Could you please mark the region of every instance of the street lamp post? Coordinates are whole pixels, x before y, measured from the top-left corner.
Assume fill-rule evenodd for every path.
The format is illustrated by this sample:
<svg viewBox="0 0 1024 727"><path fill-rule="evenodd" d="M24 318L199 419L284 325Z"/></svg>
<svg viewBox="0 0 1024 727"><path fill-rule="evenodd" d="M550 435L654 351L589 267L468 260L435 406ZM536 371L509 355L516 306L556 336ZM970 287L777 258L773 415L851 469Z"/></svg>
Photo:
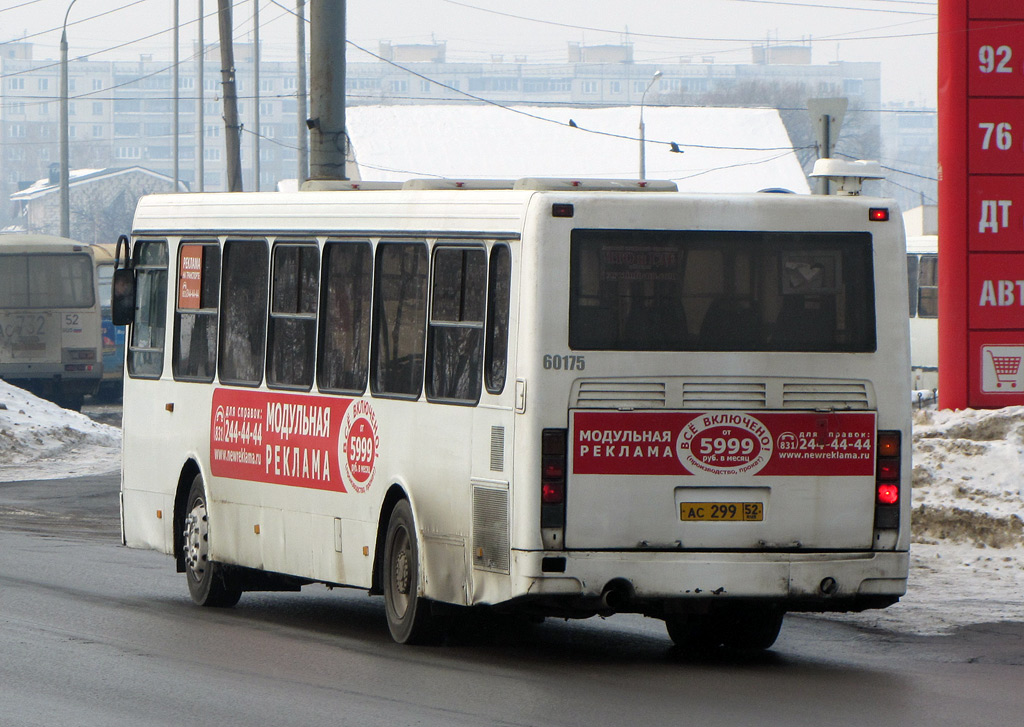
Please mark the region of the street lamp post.
<svg viewBox="0 0 1024 727"><path fill-rule="evenodd" d="M640 110L639 133L639 180L646 180L645 139L645 126L643 118L644 105L646 94L662 75L662 71L658 70L654 74L644 91L641 98Z"/></svg>
<svg viewBox="0 0 1024 727"><path fill-rule="evenodd" d="M77 0L71 0L68 6L63 23L60 45L60 174L59 182L60 188L60 236L65 237L70 237L69 203L69 135L68 86L68 46L66 32L66 27L71 8Z"/></svg>

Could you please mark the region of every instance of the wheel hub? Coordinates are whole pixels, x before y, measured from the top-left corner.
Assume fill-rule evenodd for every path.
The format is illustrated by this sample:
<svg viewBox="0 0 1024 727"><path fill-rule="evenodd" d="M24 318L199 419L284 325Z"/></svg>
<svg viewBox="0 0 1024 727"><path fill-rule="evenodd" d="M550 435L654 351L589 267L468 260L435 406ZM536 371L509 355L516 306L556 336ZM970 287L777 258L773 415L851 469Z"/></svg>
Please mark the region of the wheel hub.
<svg viewBox="0 0 1024 727"><path fill-rule="evenodd" d="M205 503L200 500L195 503L189 514L185 519L184 540L186 568L191 576L197 580L202 578L208 558L208 518Z"/></svg>
<svg viewBox="0 0 1024 727"><path fill-rule="evenodd" d="M404 595L408 595L410 588L410 582L409 553L403 550L397 554L394 566L394 578L395 588L398 593Z"/></svg>

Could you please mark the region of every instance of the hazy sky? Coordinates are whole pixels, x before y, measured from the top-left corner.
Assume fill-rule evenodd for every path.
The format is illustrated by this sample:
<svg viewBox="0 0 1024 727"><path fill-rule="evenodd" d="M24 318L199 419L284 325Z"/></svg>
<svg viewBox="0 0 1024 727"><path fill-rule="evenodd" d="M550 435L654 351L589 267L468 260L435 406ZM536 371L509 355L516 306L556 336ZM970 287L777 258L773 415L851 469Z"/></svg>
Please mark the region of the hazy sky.
<svg viewBox="0 0 1024 727"><path fill-rule="evenodd" d="M750 62L752 44L813 42L813 62L846 61L882 61L883 101L911 101L934 108L936 92L936 0L612 0L348 0L348 37L351 42L376 53L379 40L406 43L446 42L449 61L488 61L493 54L525 55L530 62L565 62L567 41L595 44L633 42L636 61L673 63L683 56L715 58L719 63ZM74 0L67 25L71 57L89 54L97 60L137 59L141 52L171 58L172 0ZM70 0L0 0L0 42L25 37L36 45L36 58L57 58L61 27ZM295 0L259 0L263 54L267 59L293 58L296 37ZM196 28L199 0L179 0L181 59L190 56ZM236 39L250 39L254 0L234 0ZM217 39L216 0L203 0L207 43ZM373 60L350 45L349 61Z"/></svg>

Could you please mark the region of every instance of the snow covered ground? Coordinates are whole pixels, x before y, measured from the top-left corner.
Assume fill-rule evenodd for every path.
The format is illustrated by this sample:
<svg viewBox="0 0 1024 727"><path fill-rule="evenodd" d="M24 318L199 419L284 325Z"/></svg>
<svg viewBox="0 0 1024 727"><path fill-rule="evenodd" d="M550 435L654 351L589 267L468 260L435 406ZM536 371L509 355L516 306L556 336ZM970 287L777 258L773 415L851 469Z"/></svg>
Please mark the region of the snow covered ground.
<svg viewBox="0 0 1024 727"><path fill-rule="evenodd" d="M916 411L914 420L913 539L909 592L900 603L887 609L859 614L820 616L901 633L936 634L974 623L1024 621L1024 406L990 411ZM121 430L60 408L0 381L0 481L59 478L116 471L119 466Z"/></svg>

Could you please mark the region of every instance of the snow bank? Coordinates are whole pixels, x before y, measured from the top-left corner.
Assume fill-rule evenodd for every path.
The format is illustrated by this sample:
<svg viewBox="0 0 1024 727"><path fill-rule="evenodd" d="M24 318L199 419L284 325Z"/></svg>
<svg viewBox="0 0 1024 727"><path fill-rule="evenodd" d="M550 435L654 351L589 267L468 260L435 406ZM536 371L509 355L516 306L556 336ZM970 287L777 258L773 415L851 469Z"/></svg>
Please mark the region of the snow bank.
<svg viewBox="0 0 1024 727"><path fill-rule="evenodd" d="M914 413L914 451L911 568L907 595L897 604L884 610L829 617L881 629L922 634L946 633L968 624L1024 620L1024 407L1013 407L996 410L922 410Z"/></svg>
<svg viewBox="0 0 1024 727"><path fill-rule="evenodd" d="M97 422L82 414L64 409L0 380L0 481L14 481L30 479L51 479L116 471L120 466L121 433L119 429Z"/></svg>

